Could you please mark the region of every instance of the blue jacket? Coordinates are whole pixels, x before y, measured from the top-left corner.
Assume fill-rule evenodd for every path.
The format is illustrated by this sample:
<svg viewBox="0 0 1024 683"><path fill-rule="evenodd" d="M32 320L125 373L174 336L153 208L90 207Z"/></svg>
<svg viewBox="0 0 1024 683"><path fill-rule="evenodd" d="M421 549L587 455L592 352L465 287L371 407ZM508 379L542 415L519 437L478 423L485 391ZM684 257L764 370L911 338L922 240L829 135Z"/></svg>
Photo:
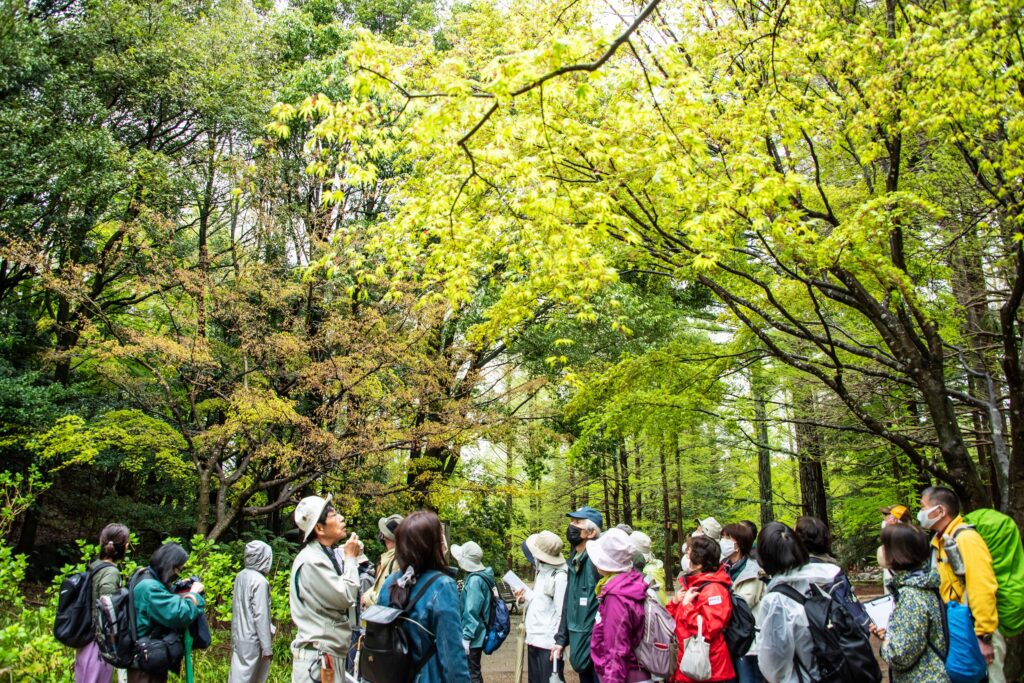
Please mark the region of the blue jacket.
<svg viewBox="0 0 1024 683"><path fill-rule="evenodd" d="M490 586L494 584L494 571L488 567L483 570L471 573L466 577L460 597L460 603L463 623L462 632L462 640L470 643L470 648L479 649L483 647L490 616L491 599L492 595Z"/></svg>
<svg viewBox="0 0 1024 683"><path fill-rule="evenodd" d="M462 645L462 623L458 592L454 580L448 576L443 576L428 587L423 595L418 597L409 615L435 634L436 652L423 667L414 683L469 683L468 660ZM430 647L425 635L417 629L409 629L412 651L419 657ZM391 588L400 576L397 571L384 582L378 597L378 604L389 606ZM421 585L438 571L429 571L418 578L417 585Z"/></svg>

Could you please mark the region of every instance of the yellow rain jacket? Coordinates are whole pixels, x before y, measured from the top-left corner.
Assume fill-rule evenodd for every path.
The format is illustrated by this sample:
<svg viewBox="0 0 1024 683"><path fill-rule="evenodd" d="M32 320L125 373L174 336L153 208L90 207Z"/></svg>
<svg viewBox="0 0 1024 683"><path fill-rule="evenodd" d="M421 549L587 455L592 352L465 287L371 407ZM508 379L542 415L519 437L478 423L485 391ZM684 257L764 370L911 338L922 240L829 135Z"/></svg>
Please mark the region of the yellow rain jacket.
<svg viewBox="0 0 1024 683"><path fill-rule="evenodd" d="M979 533L970 527L956 535L956 543L964 563L965 574L963 578L957 576L949 562L944 547L944 539L953 538L956 530L965 524L962 516L957 516L941 534L937 534L932 538L933 556L941 581L939 592L945 602L955 600L963 604L965 591L967 595L966 603L975 619L975 631L977 635L994 633L998 627L998 618L996 596L998 586L989 549Z"/></svg>

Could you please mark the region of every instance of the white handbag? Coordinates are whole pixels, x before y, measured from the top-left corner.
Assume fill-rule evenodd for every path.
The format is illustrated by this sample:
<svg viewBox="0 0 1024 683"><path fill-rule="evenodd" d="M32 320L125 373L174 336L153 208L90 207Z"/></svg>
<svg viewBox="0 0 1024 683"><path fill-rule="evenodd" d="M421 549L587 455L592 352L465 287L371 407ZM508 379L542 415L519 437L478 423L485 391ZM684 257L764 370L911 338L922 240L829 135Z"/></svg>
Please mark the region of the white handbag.
<svg viewBox="0 0 1024 683"><path fill-rule="evenodd" d="M708 681L712 675L709 642L703 637L702 628L702 617L698 615L697 620L698 629L697 634L687 639L684 645L683 655L680 664L680 671L690 679L698 681Z"/></svg>

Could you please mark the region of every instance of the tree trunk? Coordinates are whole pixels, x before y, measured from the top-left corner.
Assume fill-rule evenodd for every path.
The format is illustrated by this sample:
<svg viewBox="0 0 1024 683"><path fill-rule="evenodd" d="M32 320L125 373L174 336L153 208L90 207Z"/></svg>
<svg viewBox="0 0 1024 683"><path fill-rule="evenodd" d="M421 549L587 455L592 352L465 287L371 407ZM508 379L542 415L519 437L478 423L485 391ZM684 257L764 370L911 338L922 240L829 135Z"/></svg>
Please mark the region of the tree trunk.
<svg viewBox="0 0 1024 683"><path fill-rule="evenodd" d="M681 451L678 434L673 437L675 456L675 493L677 533L676 543L681 545L684 531L682 501L681 472Z"/></svg>
<svg viewBox="0 0 1024 683"><path fill-rule="evenodd" d="M199 470L197 494L196 531L202 536L207 537L210 531L211 487L211 470L203 465Z"/></svg>
<svg viewBox="0 0 1024 683"><path fill-rule="evenodd" d="M794 423L801 499L801 511L803 515L817 518L829 525L824 472L823 468L824 456L824 439L820 428L807 422L814 419L818 412L817 399L812 389L797 386L792 393L792 406L795 419Z"/></svg>
<svg viewBox="0 0 1024 683"><path fill-rule="evenodd" d="M600 465L603 493L604 506L605 510L606 528L613 526L612 520L613 510L610 504L609 490L607 472L605 464L605 453L603 449L600 452Z"/></svg>
<svg viewBox="0 0 1024 683"><path fill-rule="evenodd" d="M667 444L662 440L659 444L659 461L661 481L662 523L664 531L664 565L666 569L666 574L669 574L669 567L673 566L672 559L672 527L670 515L670 509L666 454Z"/></svg>
<svg viewBox="0 0 1024 683"><path fill-rule="evenodd" d="M765 390L759 368L754 368L751 372L751 392L754 409L754 426L758 465L759 496L760 504L760 525L761 529L774 520L773 497L771 471L772 463L768 438L767 417Z"/></svg>
<svg viewBox="0 0 1024 683"><path fill-rule="evenodd" d="M638 523L643 520L643 499L642 495L644 478L642 468L642 461L640 449L640 441L638 438L635 443L634 454L634 465L633 472L635 483L634 487L636 500L635 511L635 517Z"/></svg>
<svg viewBox="0 0 1024 683"><path fill-rule="evenodd" d="M619 470L618 474L621 492L622 510L621 521L628 525L632 526L633 522L633 517L630 484L630 474L628 452L625 439L620 440L618 453L619 459Z"/></svg>

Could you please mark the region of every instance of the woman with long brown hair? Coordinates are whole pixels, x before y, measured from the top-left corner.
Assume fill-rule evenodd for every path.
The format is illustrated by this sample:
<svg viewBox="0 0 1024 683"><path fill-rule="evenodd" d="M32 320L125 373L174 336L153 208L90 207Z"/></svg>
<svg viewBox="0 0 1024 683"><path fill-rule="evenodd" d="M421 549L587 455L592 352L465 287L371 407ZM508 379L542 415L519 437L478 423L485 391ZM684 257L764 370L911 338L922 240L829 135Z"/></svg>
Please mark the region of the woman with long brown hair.
<svg viewBox="0 0 1024 683"><path fill-rule="evenodd" d="M420 667L415 683L465 683L469 681L467 658L462 643L462 625L458 591L454 581L449 574L445 554L443 530L436 514L431 511L417 511L406 517L395 530L398 571L387 579L379 595L378 604L407 610L411 619L424 627L429 633L417 628L407 630L412 649Z"/></svg>

